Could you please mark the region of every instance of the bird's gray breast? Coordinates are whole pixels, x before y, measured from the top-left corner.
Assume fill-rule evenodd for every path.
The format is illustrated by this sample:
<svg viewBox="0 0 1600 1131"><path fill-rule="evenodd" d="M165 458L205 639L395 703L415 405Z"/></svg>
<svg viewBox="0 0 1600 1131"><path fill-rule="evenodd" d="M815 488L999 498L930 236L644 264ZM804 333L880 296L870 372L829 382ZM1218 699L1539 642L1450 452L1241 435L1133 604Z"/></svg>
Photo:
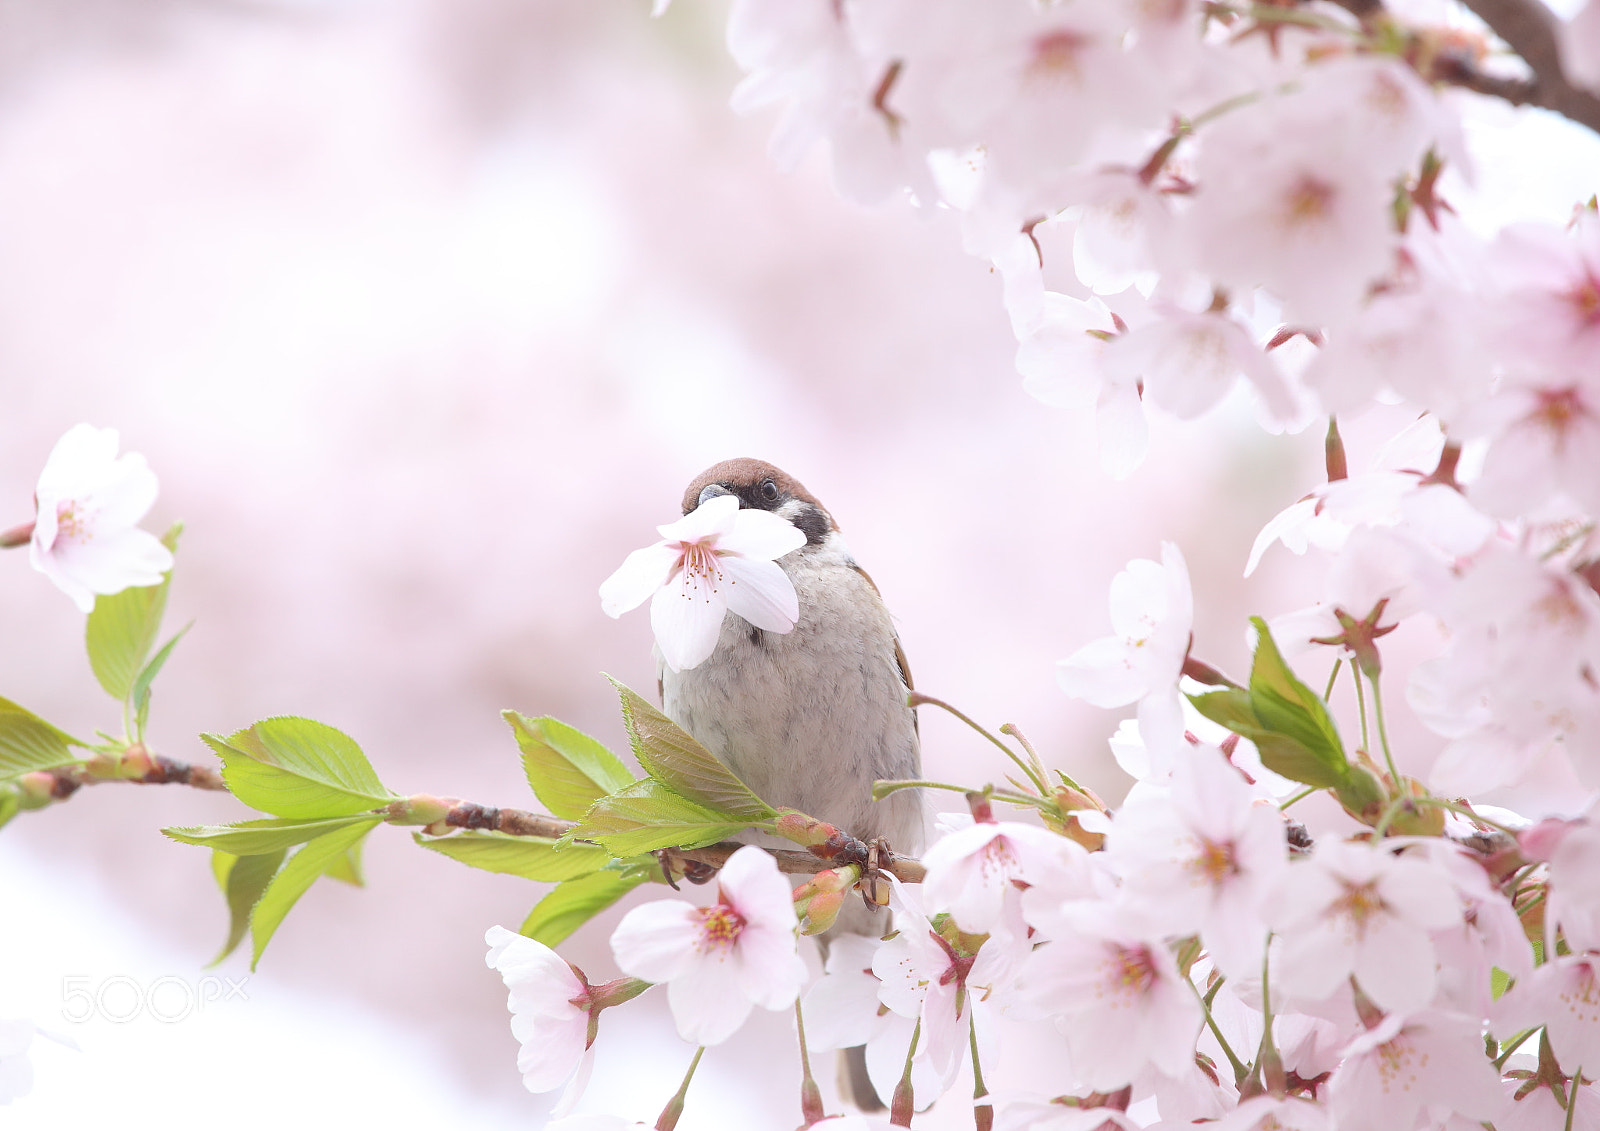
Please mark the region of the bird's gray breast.
<svg viewBox="0 0 1600 1131"><path fill-rule="evenodd" d="M899 852L916 852L921 843L922 805L916 791L904 791L878 803L870 799L875 779L916 777L919 765L917 735L895 649L894 631L888 612L871 584L832 534L822 545L804 547L779 560L799 594L800 620L786 635L756 629L738 615L726 613L716 652L698 667L677 673L662 665L663 709L770 804L796 808L862 838L884 835Z"/></svg>

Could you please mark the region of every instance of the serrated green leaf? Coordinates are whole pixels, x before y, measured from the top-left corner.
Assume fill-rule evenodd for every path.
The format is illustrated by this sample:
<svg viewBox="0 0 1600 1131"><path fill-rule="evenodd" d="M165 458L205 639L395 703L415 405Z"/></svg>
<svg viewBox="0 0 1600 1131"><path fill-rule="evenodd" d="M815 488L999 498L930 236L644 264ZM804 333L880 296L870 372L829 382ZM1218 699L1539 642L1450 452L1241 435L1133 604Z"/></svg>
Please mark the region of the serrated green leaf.
<svg viewBox="0 0 1600 1131"><path fill-rule="evenodd" d="M355 741L329 725L302 718L279 717L265 720L225 738L215 735L200 736L224 760L223 777L234 794L247 805L282 818L314 819L349 815L384 806L396 797L383 786Z"/></svg>
<svg viewBox="0 0 1600 1131"><path fill-rule="evenodd" d="M513 710L505 710L501 716L510 724L522 755L524 771L530 786L541 802L553 815L567 819L578 819L600 797L627 787L634 779L621 761L598 741L551 717L529 718Z"/></svg>
<svg viewBox="0 0 1600 1131"><path fill-rule="evenodd" d="M563 941L586 922L613 904L629 891L644 881L644 877L611 870L604 870L560 883L534 907L519 929L521 934L552 947Z"/></svg>
<svg viewBox="0 0 1600 1131"><path fill-rule="evenodd" d="M719 814L747 819L748 824L772 820L775 812L688 733L627 686L611 678L620 695L624 718L633 746L633 752L646 772L679 794Z"/></svg>
<svg viewBox="0 0 1600 1131"><path fill-rule="evenodd" d="M1281 776L1319 788L1338 788L1348 784L1352 772L1330 714L1317 693L1296 678L1283 659L1265 623L1259 618L1252 618L1258 632L1258 644L1253 664L1249 688L1230 688L1188 697L1202 715L1255 743L1264 766Z"/></svg>
<svg viewBox="0 0 1600 1131"><path fill-rule="evenodd" d="M564 881L588 874L606 866L612 855L603 848L580 844L565 844L558 848L558 840L510 835L489 831L464 831L452 835L435 837L415 832L414 839L421 846L473 867L490 872L522 876L527 879L544 882Z"/></svg>
<svg viewBox="0 0 1600 1131"><path fill-rule="evenodd" d="M1255 717L1249 690L1235 688L1187 696L1201 714L1254 743L1265 767L1286 778L1319 788L1337 788L1347 783L1349 776L1348 767L1342 776L1329 768L1315 753L1293 738L1273 732Z"/></svg>
<svg viewBox="0 0 1600 1131"><path fill-rule="evenodd" d="M135 680L155 640L165 608L171 576L170 569L159 584L127 589L115 594L97 596L86 626L86 643L91 667L98 681L108 694L120 702L128 699ZM174 525L161 540L175 553L181 525Z"/></svg>
<svg viewBox="0 0 1600 1131"><path fill-rule="evenodd" d="M310 841L297 851L267 884L250 915L250 929L253 947L251 970L255 969L269 941L288 912L311 885L380 822L380 818L368 818Z"/></svg>
<svg viewBox="0 0 1600 1131"><path fill-rule="evenodd" d="M697 847L723 840L750 826L745 822L736 822L683 797L656 780L647 778L597 801L562 841L583 840L598 842L615 857L633 856L665 847Z"/></svg>
<svg viewBox="0 0 1600 1131"><path fill-rule="evenodd" d="M285 849L366 820L363 816L345 816L318 820L269 819L244 821L226 825L163 828L162 833L175 841L211 848L237 856L259 855Z"/></svg>
<svg viewBox="0 0 1600 1131"><path fill-rule="evenodd" d="M237 857L225 852L213 851L212 868L226 899L230 919L229 932L224 945L209 965L218 965L235 950L249 928L252 910L283 861L287 850L280 850L267 854Z"/></svg>
<svg viewBox="0 0 1600 1131"><path fill-rule="evenodd" d="M350 847L327 868L324 874L330 878L355 887L365 887L362 857L365 840L360 840Z"/></svg>
<svg viewBox="0 0 1600 1131"><path fill-rule="evenodd" d="M135 733L142 742L147 722L150 699L151 684L164 665L178 642L193 625L192 621L175 634L160 648L152 659L141 668L132 685L131 694L135 709Z"/></svg>
<svg viewBox="0 0 1600 1131"><path fill-rule="evenodd" d="M1264 620L1256 616L1251 621L1258 631L1258 642L1252 666L1249 688L1252 708L1263 729L1278 738L1288 741L1309 754L1333 780L1330 784L1341 784L1349 777L1349 763L1332 718L1319 695L1295 676L1283 659Z"/></svg>
<svg viewBox="0 0 1600 1131"><path fill-rule="evenodd" d="M69 748L76 742L63 732L25 709L0 709L0 778L8 778L35 771L53 769L79 762L83 759ZM8 701L0 700L8 708L16 706Z"/></svg>

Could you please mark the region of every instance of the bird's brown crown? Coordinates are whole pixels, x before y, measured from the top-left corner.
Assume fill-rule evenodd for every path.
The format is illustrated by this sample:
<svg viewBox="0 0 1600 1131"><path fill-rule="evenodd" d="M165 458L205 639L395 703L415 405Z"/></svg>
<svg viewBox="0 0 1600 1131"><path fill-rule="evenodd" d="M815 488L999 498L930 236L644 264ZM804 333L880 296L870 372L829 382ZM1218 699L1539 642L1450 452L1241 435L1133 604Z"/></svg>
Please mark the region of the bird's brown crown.
<svg viewBox="0 0 1600 1131"><path fill-rule="evenodd" d="M688 514L699 505L700 496L706 487L715 484L740 497L743 505L759 509L773 509L775 503L793 499L808 503L826 513L819 501L806 490L800 482L770 463L746 457L723 461L706 470L694 479L686 489L682 501L683 514ZM770 480L778 490L776 500L770 501L761 497L761 486Z"/></svg>

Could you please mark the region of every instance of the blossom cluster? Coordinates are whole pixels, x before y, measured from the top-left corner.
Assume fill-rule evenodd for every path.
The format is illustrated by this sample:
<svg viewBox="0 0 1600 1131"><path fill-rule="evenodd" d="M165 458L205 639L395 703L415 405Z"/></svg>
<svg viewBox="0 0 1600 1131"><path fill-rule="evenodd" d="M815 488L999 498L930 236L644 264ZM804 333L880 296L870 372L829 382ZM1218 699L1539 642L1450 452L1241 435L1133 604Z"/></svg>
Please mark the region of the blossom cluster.
<svg viewBox="0 0 1600 1131"><path fill-rule="evenodd" d="M868 1071L899 1126L971 1076L977 1125L1010 1128L1534 1129L1600 1125L1600 601L1600 217L1578 201L1570 224L1516 223L1486 235L1461 223L1446 199L1472 177L1469 123L1494 40L1482 25L1407 23L1374 5L1115 0L735 0L728 42L745 75L734 105L782 107L772 149L784 163L825 142L840 192L869 204L893 198L960 218L964 243L1000 276L1026 388L1044 402L1094 412L1107 471L1126 476L1144 457L1149 412L1193 420L1242 388L1271 432L1327 421L1327 479L1261 530L1245 574L1278 544L1325 563L1321 592L1257 625L1257 671L1246 688L1191 656L1194 598L1179 548L1131 565L1111 586L1112 636L1084 645L1059 666L1064 691L1102 707L1136 707L1111 746L1135 784L1122 805L1108 809L1067 780L1023 799L986 789L969 822L946 818L919 886L889 879L893 933L833 940L822 976L802 989L787 948L730 1001L776 1007L798 999L809 1049L865 1047ZM632 973L677 985L741 917L731 896L687 918L694 941ZM1406 423L1369 467L1350 468L1338 423L1380 404ZM1569 24L1551 23L1571 82L1600 83L1593 2ZM1056 1045L1045 1076L985 1090L1014 1030ZM1331 667L1353 683L1359 709L1343 740L1325 700L1291 673ZM698 1044L727 1037L734 1010L708 1026L704 995L673 993L680 1030ZM1291 806L1325 788L1348 814L1306 836ZM1388 731L1406 709L1436 741L1394 750ZM989 796L1036 810L1045 820L994 820ZM644 946L636 910L617 935L618 960ZM1408 625L1407 664L1385 654L1388 634Z"/></svg>

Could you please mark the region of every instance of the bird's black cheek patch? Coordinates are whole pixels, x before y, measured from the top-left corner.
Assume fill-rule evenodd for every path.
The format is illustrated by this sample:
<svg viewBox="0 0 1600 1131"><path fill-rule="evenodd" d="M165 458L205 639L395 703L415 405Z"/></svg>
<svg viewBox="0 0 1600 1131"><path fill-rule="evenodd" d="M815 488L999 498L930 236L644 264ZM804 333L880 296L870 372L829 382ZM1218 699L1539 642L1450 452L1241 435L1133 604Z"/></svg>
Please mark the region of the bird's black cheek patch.
<svg viewBox="0 0 1600 1131"><path fill-rule="evenodd" d="M757 648L764 647L764 635L763 630L753 625L749 629L749 638L752 645Z"/></svg>
<svg viewBox="0 0 1600 1131"><path fill-rule="evenodd" d="M829 520L818 508L809 504L803 504L791 520L793 525L804 533L809 544L814 545L822 544L829 530Z"/></svg>

